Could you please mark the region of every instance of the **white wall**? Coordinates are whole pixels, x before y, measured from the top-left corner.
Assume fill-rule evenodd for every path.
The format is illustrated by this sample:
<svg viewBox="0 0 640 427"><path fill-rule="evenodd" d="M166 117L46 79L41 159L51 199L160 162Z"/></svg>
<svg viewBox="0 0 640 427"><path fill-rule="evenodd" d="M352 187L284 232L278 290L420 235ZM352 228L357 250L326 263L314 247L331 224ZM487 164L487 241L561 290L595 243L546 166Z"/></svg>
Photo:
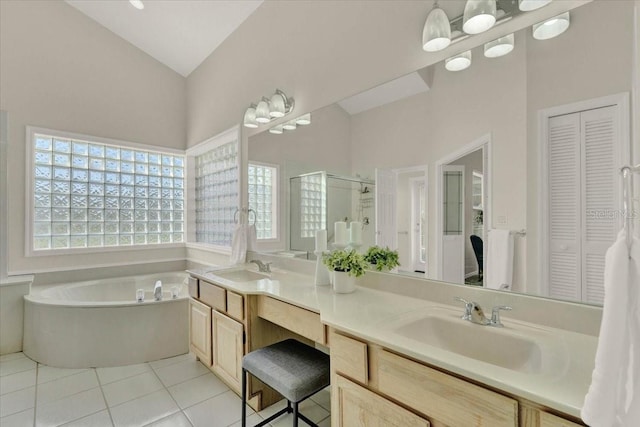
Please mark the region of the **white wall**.
<svg viewBox="0 0 640 427"><path fill-rule="evenodd" d="M6 201L9 207L8 220L8 268L10 275L58 269L86 268L91 266L143 262L154 260L184 259L185 250L181 248L167 250L157 249L141 251L124 250L116 252L79 255L25 257L25 153L28 146L25 142L25 126L30 125L165 147L184 148L186 132L186 83L184 78L117 36L62 1L1 1L0 6L0 108L9 114L8 151L8 174L11 180Z"/></svg>

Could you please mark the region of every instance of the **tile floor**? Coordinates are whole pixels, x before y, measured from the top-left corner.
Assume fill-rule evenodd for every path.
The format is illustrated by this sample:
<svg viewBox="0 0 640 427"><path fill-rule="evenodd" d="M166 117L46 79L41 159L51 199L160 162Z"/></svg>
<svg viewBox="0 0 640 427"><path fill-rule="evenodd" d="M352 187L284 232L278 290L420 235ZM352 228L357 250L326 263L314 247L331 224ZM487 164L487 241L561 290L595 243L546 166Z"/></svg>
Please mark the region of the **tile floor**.
<svg viewBox="0 0 640 427"><path fill-rule="evenodd" d="M95 427L109 426L216 427L240 426L241 399L190 354L143 364L109 368L85 369L67 369L53 368L34 362L21 353L0 356L0 427L54 426ZM330 396L327 388L301 404L300 411L322 427L330 427ZM248 425L254 425L285 406L286 402L282 401L256 414L248 407ZM272 427L292 426L291 414L272 421Z"/></svg>

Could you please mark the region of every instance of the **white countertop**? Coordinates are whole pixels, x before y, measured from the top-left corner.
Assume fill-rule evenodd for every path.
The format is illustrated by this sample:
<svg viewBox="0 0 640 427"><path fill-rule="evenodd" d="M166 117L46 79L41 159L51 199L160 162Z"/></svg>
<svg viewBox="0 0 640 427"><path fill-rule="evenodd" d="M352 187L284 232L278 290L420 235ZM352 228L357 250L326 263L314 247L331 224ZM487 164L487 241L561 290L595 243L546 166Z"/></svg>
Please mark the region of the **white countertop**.
<svg viewBox="0 0 640 427"><path fill-rule="evenodd" d="M215 268L188 270L191 274L242 294L263 294L302 307L320 314L323 323L412 358L526 399L541 405L578 418L591 378L595 357L597 337L509 319L508 315L503 315L504 331L517 330L530 336L548 348L553 348L551 357L542 360L543 373L531 373L519 372L460 355L400 334L396 331L399 326L432 312L446 316L459 317L462 313L462 308L435 303L428 300L393 294L360 286L352 294L334 294L329 286L315 286L311 276L283 270L275 270L271 278L240 283L215 277ZM486 328L469 323L469 327ZM230 267L222 267L217 270L226 270Z"/></svg>

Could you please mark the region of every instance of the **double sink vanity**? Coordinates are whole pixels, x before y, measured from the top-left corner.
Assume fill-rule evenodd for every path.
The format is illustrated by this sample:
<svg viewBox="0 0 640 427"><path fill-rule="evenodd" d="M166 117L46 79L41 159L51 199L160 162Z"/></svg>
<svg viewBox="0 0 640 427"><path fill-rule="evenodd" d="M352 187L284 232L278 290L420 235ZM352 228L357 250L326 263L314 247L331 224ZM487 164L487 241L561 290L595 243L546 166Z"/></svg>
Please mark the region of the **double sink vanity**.
<svg viewBox="0 0 640 427"><path fill-rule="evenodd" d="M335 295L329 286L316 286L309 271L277 269L269 273L259 273L254 265L232 267L190 269L190 347L200 360L239 394L242 356L251 351L290 337L329 351L331 358L333 426L378 425L453 427L460 426L516 426L541 427L582 425L578 415L591 378L597 342L597 326L601 312L599 308L527 296L474 290L435 282L370 272L361 279L355 293ZM492 306L508 304L514 308L502 319L503 327L478 324L462 319L466 309L454 297L477 301L489 312ZM282 399L276 392L252 377L248 383L249 404L258 411Z"/></svg>

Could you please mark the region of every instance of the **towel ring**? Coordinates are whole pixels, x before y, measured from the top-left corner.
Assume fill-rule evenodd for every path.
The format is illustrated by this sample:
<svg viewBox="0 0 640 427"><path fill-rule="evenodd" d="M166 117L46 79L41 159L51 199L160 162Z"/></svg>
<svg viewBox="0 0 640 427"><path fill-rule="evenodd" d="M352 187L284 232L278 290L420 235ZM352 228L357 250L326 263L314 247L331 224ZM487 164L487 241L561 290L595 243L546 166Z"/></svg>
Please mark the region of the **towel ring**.
<svg viewBox="0 0 640 427"><path fill-rule="evenodd" d="M249 225L255 225L257 219L257 215L255 211L253 209L249 208L250 209L244 208L242 209L236 208L233 219L235 225L239 223L238 218L238 214L241 212L247 212L247 219L249 223ZM253 222L250 221L251 215L249 214L253 214Z"/></svg>
<svg viewBox="0 0 640 427"><path fill-rule="evenodd" d="M234 224L238 224L238 214L240 211L240 209L236 208L235 213L234 211L234 216L233 218Z"/></svg>

